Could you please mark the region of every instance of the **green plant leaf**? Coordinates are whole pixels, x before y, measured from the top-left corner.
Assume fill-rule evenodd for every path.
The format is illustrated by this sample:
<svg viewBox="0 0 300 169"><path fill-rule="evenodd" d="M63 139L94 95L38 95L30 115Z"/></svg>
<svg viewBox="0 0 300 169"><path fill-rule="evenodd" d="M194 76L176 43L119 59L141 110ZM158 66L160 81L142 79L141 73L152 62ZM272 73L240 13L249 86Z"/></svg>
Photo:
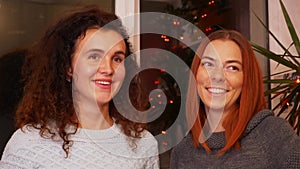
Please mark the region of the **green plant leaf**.
<svg viewBox="0 0 300 169"><path fill-rule="evenodd" d="M295 99L293 107L291 111L289 112L296 112L297 109L299 105L300 95L298 94ZM298 116L300 115L295 114Z"/></svg>
<svg viewBox="0 0 300 169"><path fill-rule="evenodd" d="M263 77L265 78L268 78L274 76L283 74L294 70L295 69L291 69L283 71L276 73L272 74L268 76Z"/></svg>
<svg viewBox="0 0 300 169"><path fill-rule="evenodd" d="M289 31L292 40L287 49L277 38L269 29L258 16L254 13L256 17L259 21L262 24L269 34L275 41L283 50L283 54L278 54L273 52L268 49L254 43L250 42L252 46L255 51L276 62L277 62L277 66L280 64L290 68L289 70L285 70L265 77L264 82L268 84L274 84L275 86L272 85L271 89L265 91L265 95L271 95L270 99L272 100L279 97L281 101L274 106L272 111L279 110L277 115L280 116L284 112L288 113L286 117L287 121L291 124L296 131L299 136L300 130L300 108L299 104L300 100L300 84L296 83L293 75L293 79L280 79L276 78L276 75L284 75L285 73L292 72L294 73L296 70L296 75L300 77L300 65L299 61L300 55L300 44L299 39L291 20L285 7L283 3L283 0L279 0L282 12L285 19L286 25ZM297 55L293 55L290 51L294 45L295 49L296 47ZM274 79L270 79L271 76L275 77Z"/></svg>
<svg viewBox="0 0 300 169"><path fill-rule="evenodd" d="M269 29L264 23L257 15L255 12L253 12L256 17L263 26L274 39L279 46L286 52L284 53L288 53L290 56L291 54L287 48L285 48L285 47L277 38Z"/></svg>
<svg viewBox="0 0 300 169"><path fill-rule="evenodd" d="M296 83L292 80L286 79L272 79L268 80L264 80L265 83L279 83L284 84L285 83L292 84Z"/></svg>
<svg viewBox="0 0 300 169"><path fill-rule="evenodd" d="M281 101L276 107L276 108L273 109L273 111L279 108L279 106L282 106L280 110L277 115L277 116L281 116L283 112L284 113L289 107L288 105L282 105ZM288 112L287 116L284 118L287 119L289 121L288 119L291 118L292 114L291 112Z"/></svg>
<svg viewBox="0 0 300 169"><path fill-rule="evenodd" d="M299 117L300 119L299 115L300 117L300 111L298 108L296 112L296 113L298 116L298 120L297 124L294 129L296 129L297 136L298 134L299 136L300 130L300 122Z"/></svg>
<svg viewBox="0 0 300 169"><path fill-rule="evenodd" d="M300 85L297 86L293 87L293 88L290 93L290 94L286 96L286 97L282 99L284 100L288 100L289 102L293 101L293 98L295 98L295 100L294 104L293 109L290 110L287 117L285 118L290 119L287 121L289 121L291 125L295 123L295 117L294 112L296 112L298 105L299 100L297 99L299 99L299 95L298 90L300 89ZM283 113L284 110L283 109L282 111L283 107L278 114L278 116L282 113ZM284 106L286 106L285 104Z"/></svg>
<svg viewBox="0 0 300 169"><path fill-rule="evenodd" d="M281 90L289 87L289 85L285 85L281 86L278 86L268 90L266 90L264 94L267 95L272 94L278 91L279 90Z"/></svg>
<svg viewBox="0 0 300 169"><path fill-rule="evenodd" d="M299 57L300 55L300 44L299 39L296 32L291 20L290 19L290 18L282 1L283 0L280 0L280 3L283 14L289 30L290 34L296 49L298 54ZM299 61L298 64L299 66Z"/></svg>
<svg viewBox="0 0 300 169"><path fill-rule="evenodd" d="M293 69L297 69L297 65L296 65L293 63L283 58L269 50L256 44L252 42L250 42L254 49L256 51L269 58L270 59L271 59L281 64Z"/></svg>
<svg viewBox="0 0 300 169"><path fill-rule="evenodd" d="M283 91L281 91L279 92L273 93L273 97L272 95L271 100L274 99L279 96L284 95L287 93Z"/></svg>
<svg viewBox="0 0 300 169"><path fill-rule="evenodd" d="M281 105L282 107L282 103L281 102L277 104L272 110L274 111L280 107ZM277 116L278 116L282 115L278 113Z"/></svg>

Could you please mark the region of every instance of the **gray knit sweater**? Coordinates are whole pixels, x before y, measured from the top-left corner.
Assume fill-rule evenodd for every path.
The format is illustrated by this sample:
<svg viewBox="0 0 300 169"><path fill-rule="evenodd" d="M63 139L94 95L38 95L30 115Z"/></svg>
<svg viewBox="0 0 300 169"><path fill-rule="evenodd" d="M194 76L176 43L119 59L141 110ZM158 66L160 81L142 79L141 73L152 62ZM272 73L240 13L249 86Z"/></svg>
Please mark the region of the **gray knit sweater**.
<svg viewBox="0 0 300 169"><path fill-rule="evenodd" d="M204 169L209 168L240 169L274 169L278 168L283 169L289 168L296 169L300 169L300 139L293 131L290 126L285 120L278 117L274 117L274 114L269 110L263 110L253 117L253 118L248 124L241 140L241 149L231 149L220 157L216 157L216 153L225 145L226 141L224 132L215 133L206 141L213 152L210 154L205 151L201 146L197 148L194 147L191 134L188 134L177 146L173 148L171 155L171 169Z"/></svg>

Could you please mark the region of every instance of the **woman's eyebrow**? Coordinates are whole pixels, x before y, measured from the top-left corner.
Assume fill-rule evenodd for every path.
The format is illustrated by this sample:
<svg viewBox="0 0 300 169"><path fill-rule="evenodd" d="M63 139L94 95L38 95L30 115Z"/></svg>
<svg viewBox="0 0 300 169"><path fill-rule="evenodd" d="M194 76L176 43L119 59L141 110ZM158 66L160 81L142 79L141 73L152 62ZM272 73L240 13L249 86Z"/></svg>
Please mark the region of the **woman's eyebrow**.
<svg viewBox="0 0 300 169"><path fill-rule="evenodd" d="M211 57L207 56L203 56L202 55L201 60L203 59L207 59L213 61L215 61L215 59Z"/></svg>
<svg viewBox="0 0 300 169"><path fill-rule="evenodd" d="M85 52L86 53L92 52L105 53L104 50L100 49L92 48L94 49L90 49Z"/></svg>
<svg viewBox="0 0 300 169"><path fill-rule="evenodd" d="M232 63L236 63L242 65L242 62L238 60L226 60L225 63L227 64ZM208 56L202 56L202 58L200 59L204 60L202 59L207 59L212 61L216 61L216 59Z"/></svg>
<svg viewBox="0 0 300 169"><path fill-rule="evenodd" d="M92 48L94 49L90 49L84 53L86 53L95 52L103 54L106 52L104 50L100 49ZM113 53L115 54L126 55L126 53L124 51L120 50Z"/></svg>
<svg viewBox="0 0 300 169"><path fill-rule="evenodd" d="M125 52L120 50L121 51L116 51L115 54L127 55L126 54Z"/></svg>
<svg viewBox="0 0 300 169"><path fill-rule="evenodd" d="M242 65L241 61L237 60L228 60L224 63L230 64L228 63L236 63Z"/></svg>

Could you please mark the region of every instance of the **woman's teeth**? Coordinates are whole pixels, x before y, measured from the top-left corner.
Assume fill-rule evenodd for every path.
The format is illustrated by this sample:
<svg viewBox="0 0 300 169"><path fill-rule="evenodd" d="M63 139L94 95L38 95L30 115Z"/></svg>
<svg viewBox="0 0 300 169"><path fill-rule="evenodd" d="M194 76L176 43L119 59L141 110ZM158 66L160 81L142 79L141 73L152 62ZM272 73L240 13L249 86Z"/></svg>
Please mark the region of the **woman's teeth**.
<svg viewBox="0 0 300 169"><path fill-rule="evenodd" d="M110 85L112 83L108 81L94 81L98 84L106 85Z"/></svg>
<svg viewBox="0 0 300 169"><path fill-rule="evenodd" d="M227 92L227 90L226 89L218 88L208 88L207 90L212 93L219 94L223 94Z"/></svg>

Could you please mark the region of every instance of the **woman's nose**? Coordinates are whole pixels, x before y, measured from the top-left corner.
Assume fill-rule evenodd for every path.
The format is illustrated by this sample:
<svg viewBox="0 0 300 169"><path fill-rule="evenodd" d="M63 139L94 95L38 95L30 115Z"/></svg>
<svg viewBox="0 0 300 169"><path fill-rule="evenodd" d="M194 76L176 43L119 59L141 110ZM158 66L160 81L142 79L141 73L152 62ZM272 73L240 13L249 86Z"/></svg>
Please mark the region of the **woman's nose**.
<svg viewBox="0 0 300 169"><path fill-rule="evenodd" d="M210 75L210 79L215 82L221 82L225 81L225 73L223 69L224 68L218 68L214 69L213 71L211 71Z"/></svg>
<svg viewBox="0 0 300 169"><path fill-rule="evenodd" d="M108 56L105 56L100 62L98 67L98 71L99 73L108 75L113 74L114 70L113 69L112 64Z"/></svg>

